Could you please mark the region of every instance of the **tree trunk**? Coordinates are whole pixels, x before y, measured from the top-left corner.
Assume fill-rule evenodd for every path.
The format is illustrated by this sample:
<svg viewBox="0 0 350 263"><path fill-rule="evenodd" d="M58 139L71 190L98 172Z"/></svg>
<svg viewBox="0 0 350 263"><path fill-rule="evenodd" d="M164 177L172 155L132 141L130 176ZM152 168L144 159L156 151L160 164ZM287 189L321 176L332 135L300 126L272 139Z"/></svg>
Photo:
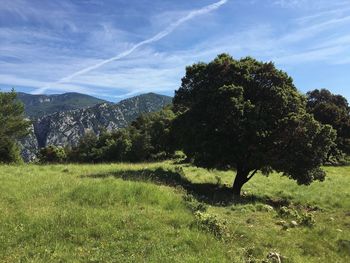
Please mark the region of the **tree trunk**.
<svg viewBox="0 0 350 263"><path fill-rule="evenodd" d="M237 172L233 185L233 194L235 198L239 198L241 194L241 191L242 187L249 179L248 180L249 171L245 170L241 168L237 168Z"/></svg>

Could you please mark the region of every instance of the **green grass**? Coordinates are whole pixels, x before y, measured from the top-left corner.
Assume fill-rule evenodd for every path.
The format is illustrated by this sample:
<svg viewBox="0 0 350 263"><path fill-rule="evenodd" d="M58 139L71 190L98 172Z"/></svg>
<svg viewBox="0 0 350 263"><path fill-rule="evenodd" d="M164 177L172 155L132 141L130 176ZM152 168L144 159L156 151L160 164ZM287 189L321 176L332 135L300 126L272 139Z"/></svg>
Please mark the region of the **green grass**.
<svg viewBox="0 0 350 263"><path fill-rule="evenodd" d="M209 171L186 165L175 165L170 162L163 163L80 165L50 165L44 166L30 165L14 166L0 165L0 262L266 262L269 252L278 252L285 262L350 262L350 167L326 167L327 179L322 183L317 182L309 186L299 186L287 178L274 174L268 177L257 175L244 187L244 199L240 202L232 202L225 186L231 185L233 177L232 172ZM315 221L313 226L304 225L290 226L292 220L300 221L295 212L302 216L311 214ZM291 212L282 216L283 209Z"/></svg>

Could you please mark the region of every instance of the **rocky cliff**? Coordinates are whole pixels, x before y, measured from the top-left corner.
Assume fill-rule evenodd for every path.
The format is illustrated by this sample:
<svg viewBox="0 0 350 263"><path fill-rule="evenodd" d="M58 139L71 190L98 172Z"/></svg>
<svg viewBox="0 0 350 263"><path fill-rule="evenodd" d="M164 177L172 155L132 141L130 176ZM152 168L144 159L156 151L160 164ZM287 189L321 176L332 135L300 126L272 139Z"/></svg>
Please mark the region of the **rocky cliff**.
<svg viewBox="0 0 350 263"><path fill-rule="evenodd" d="M35 160L36 156L36 154L39 148L37 139L34 132L34 125L31 125L30 130L30 132L28 136L24 138L19 141L20 146L22 149L21 154L23 158L24 161L29 162Z"/></svg>
<svg viewBox="0 0 350 263"><path fill-rule="evenodd" d="M149 93L127 99L115 104L106 103L98 104L94 106L86 108L66 111L61 111L38 118L32 118L33 122L32 132L28 137L21 141L23 147L22 154L26 161L30 161L34 159L35 155L39 148L49 145L59 145L63 146L70 145L76 145L80 137L84 135L87 131L92 131L97 134L103 129L111 130L125 127L143 113L158 111L167 105L171 103L171 97Z"/></svg>

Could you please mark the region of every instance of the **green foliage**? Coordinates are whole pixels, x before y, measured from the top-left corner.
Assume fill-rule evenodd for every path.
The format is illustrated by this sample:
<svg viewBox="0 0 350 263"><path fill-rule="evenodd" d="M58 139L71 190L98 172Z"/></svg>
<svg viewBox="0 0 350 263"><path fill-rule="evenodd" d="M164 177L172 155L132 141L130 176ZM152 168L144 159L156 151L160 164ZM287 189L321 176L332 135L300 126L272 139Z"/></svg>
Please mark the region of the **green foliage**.
<svg viewBox="0 0 350 263"><path fill-rule="evenodd" d="M288 177L295 180L300 184L309 184L315 180L323 180L325 175L319 168L326 158L336 136L335 132L330 126L322 125L306 112L306 98L300 94L294 85L292 79L286 73L275 68L274 63L263 63L249 57L239 60L235 60L228 55L222 54L208 64L202 63L195 64L186 68L186 74L182 81L181 87L176 92L174 100L174 108L178 116L174 122L174 128L180 146L189 158L197 165L202 167L223 169L236 168L237 174L233 189L235 195L239 195L241 187L259 170L267 172L273 170L281 172Z"/></svg>
<svg viewBox="0 0 350 263"><path fill-rule="evenodd" d="M161 111L142 115L138 118L131 124L130 131L132 135L135 146L135 149L132 149L133 153L131 155L136 157L136 159L141 160L160 159L164 159L172 155L174 151L173 149L174 147L173 143L172 136L170 129L172 121L175 117L174 113L170 107L167 107ZM141 155L137 157L138 154Z"/></svg>
<svg viewBox="0 0 350 263"><path fill-rule="evenodd" d="M337 132L336 147L333 147L330 153L329 158L330 162L332 157L337 159L341 158L341 153L350 154L350 108L347 99L340 95L334 95L329 91L325 89L315 90L307 93L307 107L308 111L314 115L315 119L324 124L328 124L332 126Z"/></svg>
<svg viewBox="0 0 350 263"><path fill-rule="evenodd" d="M82 137L81 137L77 146L72 148L68 153L68 161L88 163L89 162L93 163L104 162L116 162L129 161L128 156L130 152L132 145L130 135L127 129L121 129L111 133L104 131L98 136L92 132L88 132Z"/></svg>
<svg viewBox="0 0 350 263"><path fill-rule="evenodd" d="M97 148L100 148L102 153L99 161L109 162L114 161L122 162L128 160L128 155L131 149L132 145L132 141L126 128L121 130L110 133L105 132L101 134L98 141L99 141Z"/></svg>
<svg viewBox="0 0 350 263"><path fill-rule="evenodd" d="M298 217L299 219L299 215L297 211L298 210L292 209L294 208L289 208L285 206L282 206L279 211L280 215L280 216L285 217L292 217L297 219Z"/></svg>
<svg viewBox="0 0 350 263"><path fill-rule="evenodd" d="M59 146L50 145L46 147L41 149L38 155L39 162L42 163L62 163L66 161L67 157L64 147Z"/></svg>
<svg viewBox="0 0 350 263"><path fill-rule="evenodd" d="M300 225L311 227L315 225L316 223L315 219L312 213L302 213L299 220Z"/></svg>
<svg viewBox="0 0 350 263"><path fill-rule="evenodd" d="M28 134L28 129L30 122L24 119L24 110L23 106L16 98L16 94L13 89L11 92L0 93L0 159L0 163L4 162L5 163L17 162L21 160L19 147L17 145L17 140L23 137Z"/></svg>
<svg viewBox="0 0 350 263"><path fill-rule="evenodd" d="M94 162L99 159L98 153L96 149L98 139L95 133L91 131L88 131L80 139L77 147L73 147L72 149L67 155L69 161L86 162Z"/></svg>
<svg viewBox="0 0 350 263"><path fill-rule="evenodd" d="M311 227L315 225L316 223L315 219L313 214L306 211L298 211L297 209L290 207L289 207L284 206L279 209L279 215L284 218L287 218L296 220L297 224L301 226ZM289 224L288 226L285 222L281 224L286 228L288 228ZM296 227L294 226L292 225L292 227Z"/></svg>
<svg viewBox="0 0 350 263"><path fill-rule="evenodd" d="M18 163L22 161L22 159L20 155L20 150L17 144L14 140L7 137L3 137L1 138L0 139L0 163Z"/></svg>
<svg viewBox="0 0 350 263"><path fill-rule="evenodd" d="M206 213L207 212L196 211L194 214L196 219L195 224L198 228L209 232L213 234L216 238L221 239L228 238L230 235L227 225L227 221L221 219L214 215Z"/></svg>
<svg viewBox="0 0 350 263"><path fill-rule="evenodd" d="M129 127L111 132L102 131L100 135L96 136L93 132L88 132L80 140L77 146L72 148L68 156L68 160L80 162L124 162L122 161L137 162L151 160L162 160L167 158L173 154L172 142L171 138L170 127L174 114L170 108L166 108L159 112L146 114L142 115L133 122Z"/></svg>

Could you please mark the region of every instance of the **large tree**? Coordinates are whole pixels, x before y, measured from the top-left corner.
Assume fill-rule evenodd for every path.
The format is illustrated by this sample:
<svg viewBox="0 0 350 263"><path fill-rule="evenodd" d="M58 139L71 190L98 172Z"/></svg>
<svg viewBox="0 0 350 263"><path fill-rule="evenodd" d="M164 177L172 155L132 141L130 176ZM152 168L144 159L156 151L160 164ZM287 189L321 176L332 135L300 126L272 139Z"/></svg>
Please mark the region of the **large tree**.
<svg viewBox="0 0 350 263"><path fill-rule="evenodd" d="M315 90L307 93L307 108L309 112L313 114L315 119L324 124L328 124L332 126L337 132L336 148L335 146L330 153L333 155L329 157L338 157L340 153L350 154L350 108L347 100L343 96L339 95L332 94L329 90L322 89L320 90Z"/></svg>
<svg viewBox="0 0 350 263"><path fill-rule="evenodd" d="M175 110L178 115L174 122L174 128L182 148L188 157L198 166L209 168L228 169L234 168L237 172L233 185L233 194L239 196L243 185L251 179L259 170L266 174L273 170L280 172L284 175L296 180L300 184L309 184L315 180L323 180L325 174L320 168L335 140L335 132L330 126L321 124L306 112L306 98L298 92L291 78L286 73L275 68L273 63L263 63L249 57L237 60L226 54L222 54L209 63L198 63L186 68L186 74L182 81L181 87L177 90L173 101Z"/></svg>
<svg viewBox="0 0 350 263"><path fill-rule="evenodd" d="M23 104L19 102L16 98L16 94L13 90L10 92L1 92L0 95L0 162L9 163L18 161L20 157L19 149L17 145L17 140L28 134L28 127L30 122L24 119L24 109Z"/></svg>

